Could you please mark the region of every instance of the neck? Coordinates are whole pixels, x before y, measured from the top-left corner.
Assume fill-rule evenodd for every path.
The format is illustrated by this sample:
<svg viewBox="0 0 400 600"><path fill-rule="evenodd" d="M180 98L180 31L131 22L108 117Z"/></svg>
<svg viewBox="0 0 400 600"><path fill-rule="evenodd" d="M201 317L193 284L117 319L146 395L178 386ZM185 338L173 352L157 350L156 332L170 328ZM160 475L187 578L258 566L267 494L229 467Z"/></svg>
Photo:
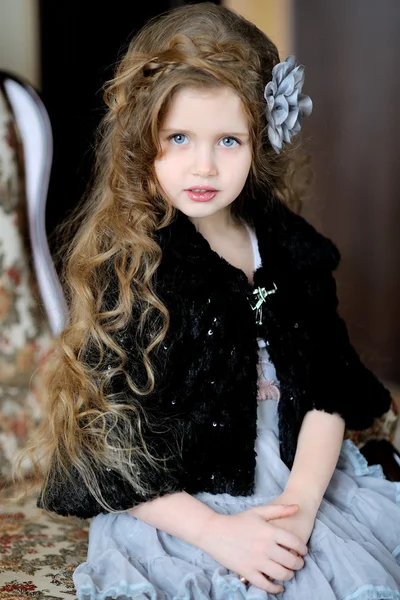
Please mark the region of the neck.
<svg viewBox="0 0 400 600"><path fill-rule="evenodd" d="M189 217L189 219L195 226L197 231L201 233L206 238L216 235L223 235L237 228L238 224L237 220L231 213L230 207L225 208L209 216L203 218Z"/></svg>

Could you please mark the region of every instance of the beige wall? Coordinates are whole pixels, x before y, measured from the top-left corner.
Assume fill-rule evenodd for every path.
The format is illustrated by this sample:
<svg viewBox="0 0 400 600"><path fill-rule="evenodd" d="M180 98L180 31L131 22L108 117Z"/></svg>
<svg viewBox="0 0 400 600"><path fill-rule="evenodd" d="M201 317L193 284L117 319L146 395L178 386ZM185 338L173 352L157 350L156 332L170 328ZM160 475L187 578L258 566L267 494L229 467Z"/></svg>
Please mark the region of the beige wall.
<svg viewBox="0 0 400 600"><path fill-rule="evenodd" d="M232 9L257 25L277 46L281 60L285 60L290 54L294 53L293 42L293 25L292 21L293 7L294 0L222 0L222 4Z"/></svg>
<svg viewBox="0 0 400 600"><path fill-rule="evenodd" d="M0 0L0 68L10 71L26 79L36 88L40 88L39 25L38 0Z"/></svg>

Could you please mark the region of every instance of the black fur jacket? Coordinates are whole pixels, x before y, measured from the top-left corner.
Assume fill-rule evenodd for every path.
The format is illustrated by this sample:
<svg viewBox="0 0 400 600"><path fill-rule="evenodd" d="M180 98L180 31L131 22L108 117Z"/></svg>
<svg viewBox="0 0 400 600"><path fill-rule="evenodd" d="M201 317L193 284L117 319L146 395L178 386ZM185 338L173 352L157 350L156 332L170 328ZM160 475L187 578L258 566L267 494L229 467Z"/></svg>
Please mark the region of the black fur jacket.
<svg viewBox="0 0 400 600"><path fill-rule="evenodd" d="M306 220L279 203L267 209L254 204L247 216L255 228L262 264L254 274L254 288L275 289L262 303L262 325L256 323L255 296L245 274L217 254L186 216L178 211L173 223L158 233L164 256L156 274L156 291L170 311L171 323L166 339L159 349L160 380L152 397L159 414L172 419L175 428L148 438L151 450L164 457L174 445L173 432L179 431L182 454L170 463L169 475L161 480L151 473L146 474L160 496L173 491L227 493L234 495L249 495L254 492L255 448L257 409L257 337L264 337L280 383L281 396L278 407L281 458L290 469L293 463L299 431L306 412L315 409L341 414L348 429L365 429L390 408L390 394L372 372L364 366L349 341L346 325L337 312L336 284L333 273L340 261L339 251L331 241L316 231ZM72 468L75 484L64 483L54 467L46 498L50 509L60 514L90 517L105 511L89 494L79 474ZM151 498L137 496L113 471L101 473L101 488L110 505L117 510L125 510ZM130 335L128 330L119 340L129 353ZM135 374L134 357L130 368Z"/></svg>

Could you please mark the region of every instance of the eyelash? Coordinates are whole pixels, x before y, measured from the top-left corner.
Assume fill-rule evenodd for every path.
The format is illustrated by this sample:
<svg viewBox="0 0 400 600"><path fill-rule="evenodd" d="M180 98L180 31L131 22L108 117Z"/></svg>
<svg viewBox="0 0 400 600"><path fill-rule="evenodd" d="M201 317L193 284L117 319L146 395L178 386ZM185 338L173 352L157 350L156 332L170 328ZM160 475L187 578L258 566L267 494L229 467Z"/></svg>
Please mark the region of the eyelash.
<svg viewBox="0 0 400 600"><path fill-rule="evenodd" d="M234 140L236 141L238 145L242 145L242 142L238 139L236 137L230 136L226 136L220 139L229 139ZM167 140L170 141L175 137L179 135L187 137L186 134L178 133L176 133L169 136L168 136ZM183 144L179 144L177 145L181 145Z"/></svg>

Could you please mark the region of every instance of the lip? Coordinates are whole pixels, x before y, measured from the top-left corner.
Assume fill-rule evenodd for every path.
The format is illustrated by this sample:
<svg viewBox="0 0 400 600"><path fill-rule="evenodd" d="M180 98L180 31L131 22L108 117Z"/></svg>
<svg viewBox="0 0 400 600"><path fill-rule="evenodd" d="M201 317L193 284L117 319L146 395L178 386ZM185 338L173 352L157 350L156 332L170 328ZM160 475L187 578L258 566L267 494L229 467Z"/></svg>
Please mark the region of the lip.
<svg viewBox="0 0 400 600"><path fill-rule="evenodd" d="M195 192L191 190L185 190L188 196L192 201L197 202L208 202L212 200L216 196L218 192L213 190L206 190L200 193L201 192Z"/></svg>
<svg viewBox="0 0 400 600"><path fill-rule="evenodd" d="M210 186L204 185L196 185L186 189L185 191L191 191L197 189L211 191L215 192L220 191Z"/></svg>

